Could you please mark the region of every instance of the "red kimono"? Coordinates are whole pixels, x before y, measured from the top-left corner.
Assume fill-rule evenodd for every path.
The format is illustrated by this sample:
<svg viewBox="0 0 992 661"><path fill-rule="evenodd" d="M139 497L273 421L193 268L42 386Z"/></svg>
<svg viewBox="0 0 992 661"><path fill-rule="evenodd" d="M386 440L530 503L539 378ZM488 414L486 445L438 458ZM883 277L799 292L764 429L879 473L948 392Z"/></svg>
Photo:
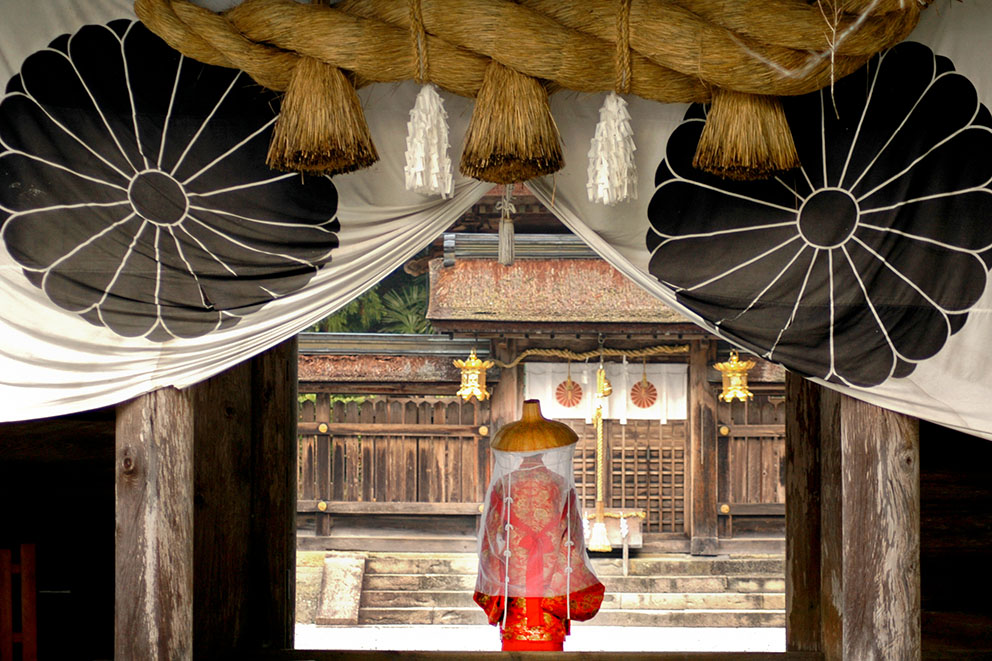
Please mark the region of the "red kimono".
<svg viewBox="0 0 992 661"><path fill-rule="evenodd" d="M486 612L489 622L500 627L504 650L561 650L571 620L588 620L598 612L604 595L604 586L598 581L587 563L580 512L575 492L563 477L545 467L537 457L529 456L519 468L495 482L490 491L480 549L480 569L474 599Z"/></svg>

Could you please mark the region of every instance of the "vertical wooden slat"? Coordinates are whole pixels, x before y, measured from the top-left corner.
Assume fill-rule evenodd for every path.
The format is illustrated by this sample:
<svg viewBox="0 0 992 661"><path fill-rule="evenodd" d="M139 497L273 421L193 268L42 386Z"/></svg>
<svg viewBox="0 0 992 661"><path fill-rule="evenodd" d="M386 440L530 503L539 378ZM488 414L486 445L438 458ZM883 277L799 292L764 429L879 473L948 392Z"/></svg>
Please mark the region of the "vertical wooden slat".
<svg viewBox="0 0 992 661"><path fill-rule="evenodd" d="M313 435L301 436L301 456L302 464L300 474L300 481L299 498L312 501L316 496L316 453L317 437ZM316 422L315 403L308 399L301 404L299 418L303 422Z"/></svg>
<svg viewBox="0 0 992 661"><path fill-rule="evenodd" d="M762 457L762 439L754 437L750 437L746 439L747 447L747 483L745 497L743 502L754 503L762 502L761 498L762 492L762 470L763 466Z"/></svg>
<svg viewBox="0 0 992 661"><path fill-rule="evenodd" d="M189 393L165 387L117 406L116 439L116 520L115 659L192 659L193 517L193 418Z"/></svg>
<svg viewBox="0 0 992 661"><path fill-rule="evenodd" d="M13 596L12 573L12 553L10 549L0 549L0 661L13 661Z"/></svg>

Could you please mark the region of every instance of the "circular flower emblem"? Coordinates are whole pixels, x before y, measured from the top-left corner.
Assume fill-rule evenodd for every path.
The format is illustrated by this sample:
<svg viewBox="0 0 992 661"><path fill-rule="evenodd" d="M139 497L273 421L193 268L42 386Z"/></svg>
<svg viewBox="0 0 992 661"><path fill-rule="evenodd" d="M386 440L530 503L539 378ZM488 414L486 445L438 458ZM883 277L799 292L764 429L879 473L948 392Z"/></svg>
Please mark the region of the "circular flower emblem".
<svg viewBox="0 0 992 661"><path fill-rule="evenodd" d="M260 88L239 71L204 65L179 55L139 23L126 20L84 27L30 56L8 86L0 107L0 237L28 279L54 303L120 335L158 341L198 336L232 325L270 301L302 289L337 248L336 191L330 180L273 172L265 166L265 156L278 105L275 95Z"/></svg>
<svg viewBox="0 0 992 661"><path fill-rule="evenodd" d="M762 182L729 182L695 170L690 163L706 118L701 107L693 107L673 134L656 175L657 188L648 209L649 272L675 291L680 301L752 351L804 373L847 385L870 386L912 373L915 364L932 356L966 323L968 312L984 292L992 255L992 190L992 115L979 101L974 86L926 46L905 42L872 59L863 69L837 82L834 89L783 100L801 162L799 170Z"/></svg>
<svg viewBox="0 0 992 661"><path fill-rule="evenodd" d="M556 400L561 406L569 408L576 406L581 402L583 393L581 385L574 381L570 377L558 384L555 394Z"/></svg>
<svg viewBox="0 0 992 661"><path fill-rule="evenodd" d="M645 409L651 407L657 400L657 389L653 384L645 379L634 384L630 391L630 397L633 404L639 408Z"/></svg>

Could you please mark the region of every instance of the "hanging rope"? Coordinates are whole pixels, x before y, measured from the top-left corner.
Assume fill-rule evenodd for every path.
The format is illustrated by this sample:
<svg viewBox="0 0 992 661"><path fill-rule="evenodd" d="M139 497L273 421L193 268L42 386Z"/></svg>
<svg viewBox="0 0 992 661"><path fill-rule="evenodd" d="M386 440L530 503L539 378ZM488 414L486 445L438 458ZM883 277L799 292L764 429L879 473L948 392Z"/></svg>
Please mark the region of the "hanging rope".
<svg viewBox="0 0 992 661"><path fill-rule="evenodd" d="M616 349L603 347L584 352L578 353L565 349L555 349L533 348L525 350L508 363L493 359L494 364L501 368L509 368L514 367L527 357L534 356L547 356L579 361L601 356L624 356L628 358L639 358L658 355L672 355L687 354L689 350L689 345L659 345L640 349Z"/></svg>
<svg viewBox="0 0 992 661"><path fill-rule="evenodd" d="M746 122L717 127L699 163L713 173L744 178L764 175L795 164L795 152L776 103L761 103L747 97L797 95L815 91L860 68L872 55L903 40L918 23L920 8L933 0L862 0L847 2L826 30L820 4L806 0L674 0L662 3L634 3L629 0L588 0L572 3L550 0L410 0L342 0L331 7L288 0L248 0L223 13L214 13L185 0L135 0L135 12L150 29L183 54L206 63L242 69L262 86L286 91L302 58L351 72L356 86L372 82L429 81L452 93L477 98L481 90L513 84L518 91L509 97L493 93L478 101L473 120L515 116L505 105L520 96L518 130L491 144L477 140L477 153L466 148L462 161L465 174L497 183L510 183L557 171L563 163L556 129L546 107L546 90L566 89L588 93L618 90L660 102L708 102L719 89L728 112L712 117L707 123L732 124L743 114ZM356 116L340 134L362 138L356 148L347 143L344 153L352 160L337 162L332 139L327 166L291 135L281 152L295 158L276 159L285 167L309 167L316 171L345 172L375 161L363 118ZM526 136L522 144L504 143L519 132ZM288 118L287 123L306 127L304 119Z"/></svg>

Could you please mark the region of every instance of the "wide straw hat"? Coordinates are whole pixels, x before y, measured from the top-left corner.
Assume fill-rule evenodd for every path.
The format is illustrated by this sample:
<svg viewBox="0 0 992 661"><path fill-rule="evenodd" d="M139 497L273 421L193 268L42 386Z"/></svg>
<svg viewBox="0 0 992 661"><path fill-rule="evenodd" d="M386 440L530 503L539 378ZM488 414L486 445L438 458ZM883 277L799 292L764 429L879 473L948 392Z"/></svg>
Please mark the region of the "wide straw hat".
<svg viewBox="0 0 992 661"><path fill-rule="evenodd" d="M578 436L571 428L562 423L544 418L541 412L539 400L533 399L524 401L521 419L503 426L494 436L491 445L492 449L509 452L530 452L563 447L577 442Z"/></svg>

